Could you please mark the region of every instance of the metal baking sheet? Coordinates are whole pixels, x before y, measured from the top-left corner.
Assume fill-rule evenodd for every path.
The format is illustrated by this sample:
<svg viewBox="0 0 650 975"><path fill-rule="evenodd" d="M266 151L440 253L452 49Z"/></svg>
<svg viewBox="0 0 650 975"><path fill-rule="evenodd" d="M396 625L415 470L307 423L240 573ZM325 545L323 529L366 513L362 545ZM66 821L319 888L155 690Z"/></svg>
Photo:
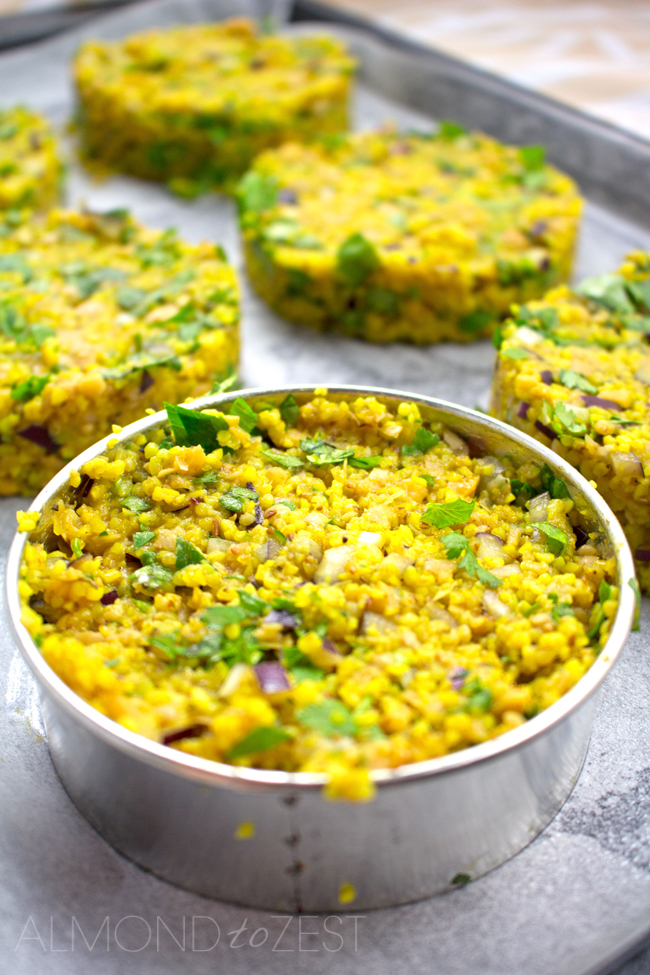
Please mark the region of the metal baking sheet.
<svg viewBox="0 0 650 975"><path fill-rule="evenodd" d="M3 607L0 628L0 670L5 697L0 713L0 971L17 975L116 975L125 971L153 975L207 975L218 971L241 975L295 975L337 971L371 975L493 975L594 975L612 970L650 934L650 731L648 720L650 661L646 633L634 634L605 687L586 765L573 795L548 829L524 852L488 876L454 893L405 907L355 916L353 909L335 918L282 918L206 900L167 885L118 856L80 817L58 782L48 757L35 686L12 642ZM493 357L492 346L374 347L338 336L305 332L271 314L243 282L243 350L241 377L246 386L314 382L373 384L431 394L472 406L486 403ZM625 214L646 218L644 209L630 205L639 186L617 187L618 171L612 173L609 190L603 178L602 159L616 150L630 173L648 147L623 143L611 128L574 119L574 129L554 128L548 101L532 103L509 86L509 131L530 142L542 124L556 149L571 130L580 149L572 167L594 199L587 206L577 262L577 277L610 269L633 247L650 247L650 225L634 225ZM147 26L219 17L253 10L253 0L150 0L43 44L0 56L0 104L22 101L44 111L62 126L71 111L68 60L83 36L116 37ZM232 203L215 195L186 203L157 186L121 176L96 185L73 163L68 183L68 202L97 209L129 205L139 218L157 227L175 226L189 239L213 238L223 243L236 265L241 262ZM347 35L362 61L362 79L355 98L355 124L363 128L392 117L399 124L427 126L436 86L426 88L426 58L369 34L333 26ZM485 105L485 129L501 126L497 96L484 84L485 74L464 66L464 91L457 90L457 115L467 119L473 105ZM21 501L0 501L0 554L6 552ZM645 602L645 624L650 626L650 603Z"/></svg>

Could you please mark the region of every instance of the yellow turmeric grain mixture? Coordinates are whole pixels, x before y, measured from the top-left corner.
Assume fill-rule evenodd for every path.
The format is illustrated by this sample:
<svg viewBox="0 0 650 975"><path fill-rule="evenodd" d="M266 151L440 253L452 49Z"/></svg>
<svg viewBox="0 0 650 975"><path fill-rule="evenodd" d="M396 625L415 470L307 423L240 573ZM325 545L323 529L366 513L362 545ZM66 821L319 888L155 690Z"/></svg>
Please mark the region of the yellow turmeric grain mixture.
<svg viewBox="0 0 650 975"><path fill-rule="evenodd" d="M577 289L556 288L540 301L517 308L498 338L499 349L492 390L492 412L544 443L552 443L554 450L577 468L588 479L593 480L623 526L636 559L640 585L650 593L650 411L647 398L650 385L650 254L639 252L631 254L617 273L609 273L583 281Z"/></svg>
<svg viewBox="0 0 650 975"><path fill-rule="evenodd" d="M320 330L333 329L375 342L405 341L421 344L446 340L469 341L484 335L508 313L512 303L542 296L548 287L568 279L582 203L573 180L546 163L542 146L504 146L488 136L447 122L432 134L380 130L326 138L314 145L288 144L261 154L238 186L238 196L248 272L257 291L281 316Z"/></svg>
<svg viewBox="0 0 650 975"><path fill-rule="evenodd" d="M291 36L260 33L251 19L235 18L223 22L178 26L135 34L118 41L90 41L82 45L72 65L79 98L78 127L83 155L91 165L167 182L178 194L190 196L231 181L246 170L257 153L290 139L301 141L348 128L348 91L356 63L342 43L328 34Z"/></svg>
<svg viewBox="0 0 650 975"><path fill-rule="evenodd" d="M30 532L20 579L24 623L54 670L78 695L126 728L193 755L237 765L327 773L330 796L361 800L372 796L372 771L445 755L513 729L560 698L589 669L605 640L618 603L614 561L601 547L601 539L579 527L575 505L549 468L492 456L470 456L470 443L439 422L423 423L417 404L317 392L235 401L203 412L168 405L168 422L86 463L42 513L20 513L20 529ZM528 507L516 501L512 485L533 484L539 495ZM554 500L545 489L554 481Z"/></svg>
<svg viewBox="0 0 650 975"><path fill-rule="evenodd" d="M238 293L234 272L215 243L188 245L171 232L150 231L134 222L124 210L101 214L52 211L46 220L18 213L18 225L0 239L0 494L34 494L70 459L111 431L111 424L123 425L144 415L146 409L206 393L236 365L238 356Z"/></svg>
<svg viewBox="0 0 650 975"><path fill-rule="evenodd" d="M56 142L49 125L45 118L22 106L0 110L0 210L12 210L26 207L39 210L52 206L58 197L62 173Z"/></svg>

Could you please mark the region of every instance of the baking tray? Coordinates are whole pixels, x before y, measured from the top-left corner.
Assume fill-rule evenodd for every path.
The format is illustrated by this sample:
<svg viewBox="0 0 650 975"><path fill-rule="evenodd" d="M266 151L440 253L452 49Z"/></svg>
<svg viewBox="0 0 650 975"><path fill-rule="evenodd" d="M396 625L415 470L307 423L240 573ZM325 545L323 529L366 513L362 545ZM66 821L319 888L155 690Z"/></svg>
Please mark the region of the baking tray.
<svg viewBox="0 0 650 975"><path fill-rule="evenodd" d="M432 971L441 975L593 975L610 971L650 934L650 730L647 722L650 663L646 634L634 634L605 688L585 769L567 805L540 838L509 863L460 891L410 906L353 917L353 910L328 924L321 918L290 921L206 900L168 886L119 857L79 816L60 786L49 761L35 688L11 641L5 615L0 626L0 668L6 684L7 702L1 713L0 834L0 969L12 975L84 975L113 975L128 971L147 975L229 973L355 972L361 975L398 975ZM547 141L557 162L565 141L582 147L571 167L590 197L578 254L577 276L611 269L631 247L650 247L650 222L643 180L650 169L650 149L642 142L438 54L428 55L409 43L358 30L342 27L362 61L362 78L355 104L356 123L364 127L391 117L401 124L429 125L436 106L445 105L443 114L472 122L476 110L485 129L527 142ZM492 346L372 347L341 337L307 332L280 320L244 287L242 380L249 386L319 382L379 385L421 392L469 405L485 404L493 357ZM66 62L83 36L116 36L151 25L211 18L252 10L245 0L157 0L126 9L42 44L0 56L0 102L26 101L62 124L71 110ZM125 204L153 226L176 225L188 239L218 238L238 264L240 260L231 201L213 196L184 203L158 187L121 177L96 186L74 165L69 180L69 199L98 209ZM197 930L218 923L222 937L212 950L200 951L206 942L191 943L192 917L201 917ZM19 501L0 502L0 550L6 551ZM602 173L605 159L620 160L607 181ZM186 950L178 946L185 917Z"/></svg>

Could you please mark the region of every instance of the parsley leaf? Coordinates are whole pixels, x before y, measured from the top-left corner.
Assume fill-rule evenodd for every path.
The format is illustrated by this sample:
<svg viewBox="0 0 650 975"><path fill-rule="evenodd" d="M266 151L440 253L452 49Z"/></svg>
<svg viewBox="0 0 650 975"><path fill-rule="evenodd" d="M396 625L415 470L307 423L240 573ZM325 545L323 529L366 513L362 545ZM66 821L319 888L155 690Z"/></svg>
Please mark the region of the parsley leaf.
<svg viewBox="0 0 650 975"><path fill-rule="evenodd" d="M238 397L227 411L229 415L237 416L239 419L239 424L241 429L248 433L252 433L256 426L258 417L256 413L243 398Z"/></svg>
<svg viewBox="0 0 650 975"><path fill-rule="evenodd" d="M340 276L350 287L355 288L362 284L380 265L380 259L376 249L362 234L356 233L348 237L339 248L337 255L337 269Z"/></svg>
<svg viewBox="0 0 650 975"><path fill-rule="evenodd" d="M141 548L156 538L156 532L148 531L135 532L132 539L133 546L136 550Z"/></svg>
<svg viewBox="0 0 650 975"><path fill-rule="evenodd" d="M578 437L583 436L587 431L587 427L585 423L577 417L576 413L572 409L559 400L555 405L554 410L554 417L568 433ZM563 429L558 429L557 424L553 427L559 435L563 434Z"/></svg>
<svg viewBox="0 0 650 975"><path fill-rule="evenodd" d="M546 464L540 469L540 477L544 490L549 492L553 499L570 499L571 495L565 482L554 474L550 467Z"/></svg>
<svg viewBox="0 0 650 975"><path fill-rule="evenodd" d="M371 456L367 457L352 457L349 461L350 466L356 468L364 470L369 470L379 466L382 460L382 456Z"/></svg>
<svg viewBox="0 0 650 975"><path fill-rule="evenodd" d="M227 757L232 760L251 754L269 750L289 738L288 732L276 726L260 726L252 731L233 746Z"/></svg>
<svg viewBox="0 0 650 975"><path fill-rule="evenodd" d="M229 428L227 422L223 417L192 410L182 406L165 403L165 407L176 444L180 446L202 446L207 453L211 453L220 446L217 437L218 432L226 432ZM224 447L224 453L232 453L231 448Z"/></svg>
<svg viewBox="0 0 650 975"><path fill-rule="evenodd" d="M205 560L205 555L188 541L180 536L177 536L175 549L176 557L176 571L177 571L191 564L197 564Z"/></svg>
<svg viewBox="0 0 650 975"><path fill-rule="evenodd" d="M553 621L557 623L563 616L575 616L572 604L564 602L562 603L558 602L552 609L551 614Z"/></svg>
<svg viewBox="0 0 650 975"><path fill-rule="evenodd" d="M301 448L306 455L308 460L312 465L319 466L327 464L340 464L354 456L354 448L336 448L319 439L304 438L301 443Z"/></svg>
<svg viewBox="0 0 650 975"><path fill-rule="evenodd" d="M402 446L400 451L403 456L416 456L424 453L439 443L439 436L424 427L420 427L409 445Z"/></svg>
<svg viewBox="0 0 650 975"><path fill-rule="evenodd" d="M548 522L535 523L535 528L542 532L546 539L547 545L550 551L557 556L562 555L565 551L569 540L566 532L554 525Z"/></svg>
<svg viewBox="0 0 650 975"><path fill-rule="evenodd" d="M476 557L471 550L468 539L460 533L451 533L441 538L448 558L453 559L461 557L459 563L459 568L464 569L471 577L477 577L480 582L493 588L497 588L502 581L480 565Z"/></svg>
<svg viewBox="0 0 650 975"><path fill-rule="evenodd" d="M626 314L633 313L635 309L629 297L626 280L619 274L613 273L606 273L601 275L584 279L576 289L576 293L606 307L610 311Z"/></svg>
<svg viewBox="0 0 650 975"><path fill-rule="evenodd" d="M452 527L456 525L467 523L474 509L475 505L474 501L465 501L461 499L457 499L454 501L429 505L421 517L421 521L437 528Z"/></svg>
<svg viewBox="0 0 650 975"><path fill-rule="evenodd" d="M328 737L340 735L354 735L357 729L350 712L339 700L327 699L321 702L309 704L296 712L296 717L298 721L322 735Z"/></svg>
<svg viewBox="0 0 650 975"><path fill-rule="evenodd" d="M40 393L49 381L51 375L47 374L40 377L32 375L22 382L13 387L10 394L11 398L22 402L26 402L32 399Z"/></svg>
<svg viewBox="0 0 650 975"><path fill-rule="evenodd" d="M278 187L277 180L272 176L264 176L258 172L248 171L238 185L236 191L237 201L242 212L260 213L273 207L277 201Z"/></svg>
<svg viewBox="0 0 650 975"><path fill-rule="evenodd" d="M560 370L559 375L559 380L565 387L570 389L575 388L580 390L588 394L596 394L599 389L581 374L572 370Z"/></svg>
<svg viewBox="0 0 650 975"><path fill-rule="evenodd" d="M436 133L440 137L445 140L452 141L461 136L467 134L467 129L459 123L448 120L440 120Z"/></svg>
<svg viewBox="0 0 650 975"><path fill-rule="evenodd" d="M285 452L266 450L262 449L261 452L264 457L270 461L278 465L287 469L292 469L302 467L304 466L304 462L299 458Z"/></svg>
<svg viewBox="0 0 650 975"><path fill-rule="evenodd" d="M173 575L169 570L158 564L152 565L145 565L138 569L131 575L130 579L141 587L150 590L154 590L172 582Z"/></svg>
<svg viewBox="0 0 650 975"><path fill-rule="evenodd" d="M121 500L121 506L134 513L142 513L150 510L152 506L148 499L131 495Z"/></svg>
<svg viewBox="0 0 650 975"><path fill-rule="evenodd" d="M255 490L233 486L218 499L221 506L233 512L242 512L245 505L248 501L257 501L259 496Z"/></svg>
<svg viewBox="0 0 650 975"><path fill-rule="evenodd" d="M530 358L527 350L521 347L512 347L501 351L501 356L514 360L521 360Z"/></svg>
<svg viewBox="0 0 650 975"><path fill-rule="evenodd" d="M295 398L292 394L288 394L279 406L279 411L282 419L286 425L291 427L296 425L299 417L299 407Z"/></svg>

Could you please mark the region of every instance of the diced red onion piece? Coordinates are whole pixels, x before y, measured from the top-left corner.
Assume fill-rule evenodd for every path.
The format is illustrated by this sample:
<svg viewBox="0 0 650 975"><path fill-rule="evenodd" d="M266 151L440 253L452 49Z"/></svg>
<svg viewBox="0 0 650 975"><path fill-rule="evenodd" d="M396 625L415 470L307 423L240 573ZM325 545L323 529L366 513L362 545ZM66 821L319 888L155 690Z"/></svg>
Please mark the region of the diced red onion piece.
<svg viewBox="0 0 650 975"><path fill-rule="evenodd" d="M450 684L454 690L460 690L463 686L469 671L465 668L459 666L452 669L447 675Z"/></svg>
<svg viewBox="0 0 650 975"><path fill-rule="evenodd" d="M536 420L534 424L535 428L546 437L551 440L555 439L555 434L553 430L549 427L541 422L540 420Z"/></svg>
<svg viewBox="0 0 650 975"><path fill-rule="evenodd" d="M614 401L594 395L583 394L583 401L589 406L601 407L601 408L609 410L620 411L622 408L620 404Z"/></svg>
<svg viewBox="0 0 650 975"><path fill-rule="evenodd" d="M634 478L643 478L644 475L643 466L637 455L632 452L612 451L610 457L614 471L618 475L628 475Z"/></svg>
<svg viewBox="0 0 650 975"><path fill-rule="evenodd" d="M549 370L544 370L540 373L540 377L544 383L548 385L552 385L553 381L553 373Z"/></svg>
<svg viewBox="0 0 650 975"><path fill-rule="evenodd" d="M650 548L639 547L635 552L635 559L641 562L650 562Z"/></svg>
<svg viewBox="0 0 650 975"><path fill-rule="evenodd" d="M502 539L497 536L490 533L477 533L476 537L479 542L478 553L478 558L495 557L503 557L502 547L504 543Z"/></svg>
<svg viewBox="0 0 650 975"><path fill-rule="evenodd" d="M102 605L108 606L113 604L117 600L118 596L117 590L113 590L106 593L101 597L100 601Z"/></svg>
<svg viewBox="0 0 650 975"><path fill-rule="evenodd" d="M18 431L18 435L44 449L49 453L54 453L59 449L59 445L52 437L47 428L40 424L32 424L22 430Z"/></svg>
<svg viewBox="0 0 650 975"><path fill-rule="evenodd" d="M575 547L576 551L588 541L589 537L588 533L584 531L581 527L577 526L573 528L574 534L576 538L576 543Z"/></svg>
<svg viewBox="0 0 650 975"><path fill-rule="evenodd" d="M139 388L139 393L144 394L150 388L154 385L154 380L152 376L146 370L143 371Z"/></svg>
<svg viewBox="0 0 650 975"><path fill-rule="evenodd" d="M299 623L295 616L287 610L279 609L272 609L264 618L264 622L267 623L280 624L283 628L290 629L295 629L298 627Z"/></svg>
<svg viewBox="0 0 650 975"><path fill-rule="evenodd" d="M453 431L447 428L444 428L442 434L443 440L452 451L454 453L458 456L469 456L469 449L465 440Z"/></svg>
<svg viewBox="0 0 650 975"><path fill-rule="evenodd" d="M255 665L254 669L257 682L261 690L267 694L271 694L283 692L290 689L291 686L286 669L278 662L266 662Z"/></svg>
<svg viewBox="0 0 650 975"><path fill-rule="evenodd" d="M466 442L469 449L470 458L479 458L484 456L487 452L487 446L485 441L482 437L474 435L470 435L466 437Z"/></svg>
<svg viewBox="0 0 650 975"><path fill-rule="evenodd" d="M326 637L322 641L322 648L329 654L334 655L340 657L344 657L336 647L332 640Z"/></svg>
<svg viewBox="0 0 650 975"><path fill-rule="evenodd" d="M200 737L206 730L205 724L194 724L187 727L165 735L162 740L164 745L169 745L177 741L188 738Z"/></svg>
<svg viewBox="0 0 650 975"><path fill-rule="evenodd" d="M551 499L549 492L544 492L530 500L528 504L529 508L530 522L545 522L548 518L548 504Z"/></svg>
<svg viewBox="0 0 650 975"><path fill-rule="evenodd" d="M520 405L517 412L517 417L521 419L527 419L528 410L530 409L530 403L524 401Z"/></svg>
<svg viewBox="0 0 650 975"><path fill-rule="evenodd" d="M490 615L496 618L501 618L511 615L511 611L509 607L503 603L497 594L490 589L486 589L483 594L482 601L484 607Z"/></svg>

